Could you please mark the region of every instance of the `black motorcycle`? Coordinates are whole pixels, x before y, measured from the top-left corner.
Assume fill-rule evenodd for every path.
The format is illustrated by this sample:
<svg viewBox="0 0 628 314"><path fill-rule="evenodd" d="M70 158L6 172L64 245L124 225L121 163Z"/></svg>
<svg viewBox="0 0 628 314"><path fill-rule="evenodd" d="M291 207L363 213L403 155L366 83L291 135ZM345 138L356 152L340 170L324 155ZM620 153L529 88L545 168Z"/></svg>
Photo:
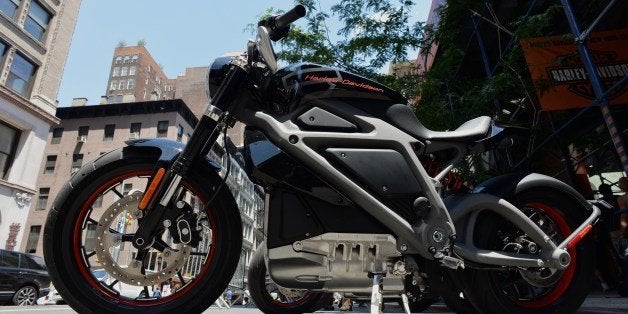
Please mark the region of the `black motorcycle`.
<svg viewBox="0 0 628 314"><path fill-rule="evenodd" d="M451 132L436 132L423 127L402 95L380 84L340 69L307 63L295 64L279 69L271 42L285 38L292 22L305 15L305 9L300 5L285 14L260 21L257 38L241 56L217 59L212 65L208 78L212 99L186 145L162 139L129 140L126 147L104 154L75 173L55 201L46 221L44 254L53 282L64 300L78 312L200 312L210 306L225 289L238 263L243 238L239 210L225 183L231 164L219 165L208 156L213 146L237 120L245 123L245 157L249 176L267 191L265 264L272 281L281 287L316 292L335 291L371 294L373 312L380 312L383 295L398 294L407 305L428 292L439 294L451 306L460 312L477 310L483 313L574 312L586 297L593 268L593 248L588 233L600 212L567 184L541 174L514 174L497 177L479 185L472 191L442 198L443 180L465 156L510 144L510 129L496 124L488 116L472 119ZM444 165L436 175L429 175L421 161L427 157ZM165 283L176 288L160 297L152 290ZM122 194L125 182L145 189ZM97 280L90 270L102 267L108 275ZM99 209L94 203L108 204Z"/></svg>

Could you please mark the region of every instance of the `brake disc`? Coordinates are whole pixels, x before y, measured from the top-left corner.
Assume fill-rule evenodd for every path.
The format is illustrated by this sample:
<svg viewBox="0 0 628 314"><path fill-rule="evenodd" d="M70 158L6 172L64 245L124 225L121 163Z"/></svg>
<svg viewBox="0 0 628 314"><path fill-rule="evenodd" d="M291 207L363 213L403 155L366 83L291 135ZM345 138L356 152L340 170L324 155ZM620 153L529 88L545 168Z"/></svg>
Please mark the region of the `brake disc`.
<svg viewBox="0 0 628 314"><path fill-rule="evenodd" d="M122 236L129 233L125 231L127 225L133 225L133 220L137 221L144 214L137 208L142 195L141 191L129 195L117 201L106 209L99 220L96 230L96 254L101 265L112 278L127 284L137 286L146 286L158 284L170 278L182 269L192 250L190 246L181 243L172 248L165 248L162 252L158 252L155 258L162 257L162 267L159 271L144 270L144 263L133 259L126 265L120 263L121 258L120 253L123 245Z"/></svg>

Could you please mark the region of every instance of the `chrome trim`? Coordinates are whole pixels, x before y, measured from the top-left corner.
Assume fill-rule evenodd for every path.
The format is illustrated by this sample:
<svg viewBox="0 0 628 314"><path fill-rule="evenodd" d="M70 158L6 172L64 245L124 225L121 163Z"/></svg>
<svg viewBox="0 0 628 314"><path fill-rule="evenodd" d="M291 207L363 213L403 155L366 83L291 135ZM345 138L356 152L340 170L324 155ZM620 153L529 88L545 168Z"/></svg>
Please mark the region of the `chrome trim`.
<svg viewBox="0 0 628 314"><path fill-rule="evenodd" d="M223 111L219 108L215 106L214 107L211 103L209 104L208 104L205 110L204 115L217 122L221 117L223 115Z"/></svg>
<svg viewBox="0 0 628 314"><path fill-rule="evenodd" d="M174 194L178 188L182 178L180 175L177 174L176 173L168 186L166 191L160 202L160 205L165 206L167 206Z"/></svg>

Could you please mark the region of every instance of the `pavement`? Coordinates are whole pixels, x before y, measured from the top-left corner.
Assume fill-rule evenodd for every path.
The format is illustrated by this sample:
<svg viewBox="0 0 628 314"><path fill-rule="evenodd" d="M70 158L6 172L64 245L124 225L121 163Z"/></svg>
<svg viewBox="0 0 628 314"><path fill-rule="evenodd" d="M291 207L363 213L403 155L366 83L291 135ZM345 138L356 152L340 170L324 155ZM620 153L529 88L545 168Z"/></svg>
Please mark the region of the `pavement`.
<svg viewBox="0 0 628 314"><path fill-rule="evenodd" d="M622 298L612 294L594 293L587 298L582 307L575 313L584 314L611 314L628 313L628 298ZM68 305L38 305L26 307L6 306L0 307L0 314L17 313L23 314L27 313L40 314L60 314L75 313ZM205 314L258 314L262 312L257 309L253 308L234 307L230 309L220 309L216 307L212 307L203 313ZM423 313L451 313L445 305L441 303L436 303ZM387 303L385 308L384 313L403 313L403 311L396 303ZM369 306L359 307L354 306L353 313L369 313ZM319 311L316 313L346 313L337 311Z"/></svg>

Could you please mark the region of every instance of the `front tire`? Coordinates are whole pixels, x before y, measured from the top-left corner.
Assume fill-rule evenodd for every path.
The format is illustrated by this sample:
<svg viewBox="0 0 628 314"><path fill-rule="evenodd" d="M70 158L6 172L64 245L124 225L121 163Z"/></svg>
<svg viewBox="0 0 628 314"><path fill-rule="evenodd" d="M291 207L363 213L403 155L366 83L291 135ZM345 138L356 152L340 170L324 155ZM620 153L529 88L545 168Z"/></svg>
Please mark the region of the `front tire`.
<svg viewBox="0 0 628 314"><path fill-rule="evenodd" d="M547 268L533 269L517 269L509 268L485 270L474 269L466 270L464 283L465 293L481 313L573 313L579 308L586 298L594 269L592 256L594 251L592 237L586 237L574 248L568 250L572 258L570 265L564 270L560 271ZM558 193L537 190L520 193L511 202L519 208L550 236L556 245L563 241L586 217L583 207L570 198ZM514 240L525 238L525 234L509 222L494 213L482 213L478 219L474 239L478 248L500 251L505 250L521 249Z"/></svg>
<svg viewBox="0 0 628 314"><path fill-rule="evenodd" d="M294 314L314 312L332 303L333 295L330 293L316 292L287 289L277 286L270 278L267 271L264 259L264 254L266 250L265 243L259 246L251 260L248 275L248 283L250 290L251 296L259 310L267 314ZM282 291L290 290L289 292L297 296L286 296Z"/></svg>
<svg viewBox="0 0 628 314"><path fill-rule="evenodd" d="M186 193L181 197L189 203L202 226L203 242L194 247L173 243L168 231L164 231L149 251L143 253L145 257L139 262L134 259L139 253L128 241L143 214L138 212L131 198L141 195L134 190L145 188L153 172L157 160L155 156L145 156L128 150L116 150L87 165L74 176L56 200L48 216L44 234L44 255L52 281L63 299L76 311L82 313L161 313L165 312L198 313L209 307L226 287L237 266L241 247L242 229L238 210L228 190L224 187L207 207L211 194L208 188L216 185L217 175L208 170L194 169L188 178L181 180ZM181 286L171 295L153 299L153 291L147 287L166 284ZM96 279L94 271L107 270L107 276ZM102 260L103 255L112 260L107 266ZM115 208L126 202L129 208ZM140 294L148 292L150 297L141 298ZM125 193L124 189L133 187L132 192ZM124 281L123 276L129 276L134 279ZM135 277L131 271L138 273Z"/></svg>

